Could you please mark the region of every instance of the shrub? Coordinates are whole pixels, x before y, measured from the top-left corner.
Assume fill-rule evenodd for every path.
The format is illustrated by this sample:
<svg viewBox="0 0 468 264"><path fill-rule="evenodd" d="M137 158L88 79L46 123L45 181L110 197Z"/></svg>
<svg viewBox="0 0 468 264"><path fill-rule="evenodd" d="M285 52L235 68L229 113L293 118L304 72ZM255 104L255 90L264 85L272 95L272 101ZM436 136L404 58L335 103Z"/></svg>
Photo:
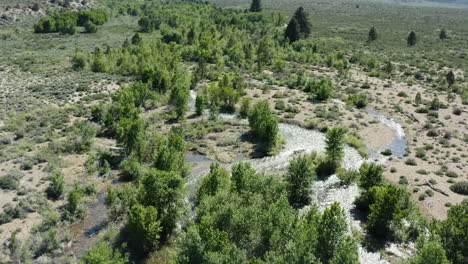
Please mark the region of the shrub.
<svg viewBox="0 0 468 264"><path fill-rule="evenodd" d="M53 199L57 199L61 197L64 191L64 187L65 183L64 177L58 170L51 175L51 181L49 186L46 190L46 193L48 197Z"/></svg>
<svg viewBox="0 0 468 264"><path fill-rule="evenodd" d="M380 153L385 156L389 156L392 155L392 151L389 149L386 149Z"/></svg>
<svg viewBox="0 0 468 264"><path fill-rule="evenodd" d="M364 94L354 94L348 98L347 102L354 105L355 107L359 108L363 108L367 106L367 96Z"/></svg>
<svg viewBox="0 0 468 264"><path fill-rule="evenodd" d="M343 185L349 185L357 181L359 177L359 173L358 171L350 170L344 170L340 169L337 174L338 178L340 179L340 183Z"/></svg>
<svg viewBox="0 0 468 264"><path fill-rule="evenodd" d="M283 100L279 100L277 101L276 101L275 105L275 109L277 110L284 111L286 108L285 104Z"/></svg>
<svg viewBox="0 0 468 264"><path fill-rule="evenodd" d="M453 114L456 115L461 115L462 111L460 108L454 108L452 111Z"/></svg>
<svg viewBox="0 0 468 264"><path fill-rule="evenodd" d="M424 158L426 156L426 152L424 148L418 148L417 147L415 156L419 158Z"/></svg>
<svg viewBox="0 0 468 264"><path fill-rule="evenodd" d="M453 192L464 195L468 195L468 182L466 181L460 181L462 182L457 182L451 185L450 188Z"/></svg>
<svg viewBox="0 0 468 264"><path fill-rule="evenodd" d="M391 173L393 173L397 172L397 169L395 167L391 167L390 170Z"/></svg>
<svg viewBox="0 0 468 264"><path fill-rule="evenodd" d="M418 170L415 172L422 175L426 175L429 174L426 170L422 169Z"/></svg>
<svg viewBox="0 0 468 264"><path fill-rule="evenodd" d="M458 174L452 171L447 171L446 174L447 177L453 178L457 178L458 176Z"/></svg>
<svg viewBox="0 0 468 264"><path fill-rule="evenodd" d="M18 187L18 181L9 175L5 175L5 176L0 177L0 187L1 189L14 190Z"/></svg>
<svg viewBox="0 0 468 264"><path fill-rule="evenodd" d="M432 197L434 196L434 192L431 190L426 190L425 193L427 196Z"/></svg>
<svg viewBox="0 0 468 264"><path fill-rule="evenodd" d="M408 183L408 179L404 176L400 176L399 182L398 183L402 185L407 185Z"/></svg>
<svg viewBox="0 0 468 264"><path fill-rule="evenodd" d="M92 22L88 20L84 25L85 31L87 33L96 33L98 29L96 25Z"/></svg>
<svg viewBox="0 0 468 264"><path fill-rule="evenodd" d="M418 165L417 164L415 160L411 158L410 158L406 160L405 163L407 165L414 166Z"/></svg>

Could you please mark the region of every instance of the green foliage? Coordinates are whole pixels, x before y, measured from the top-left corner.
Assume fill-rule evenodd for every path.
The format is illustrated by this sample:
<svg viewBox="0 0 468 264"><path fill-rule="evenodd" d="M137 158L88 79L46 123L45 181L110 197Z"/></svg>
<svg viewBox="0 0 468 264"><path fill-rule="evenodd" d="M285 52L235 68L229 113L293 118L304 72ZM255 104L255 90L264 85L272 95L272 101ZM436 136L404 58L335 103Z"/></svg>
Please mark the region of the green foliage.
<svg viewBox="0 0 468 264"><path fill-rule="evenodd" d="M367 228L369 232L377 236L381 237L385 237L390 235L390 225L396 218L400 217L402 212L400 206L400 201L402 197L402 190L394 185L386 185L388 186L377 187L373 187L372 191L373 195L373 202L369 205L370 211L367 220Z"/></svg>
<svg viewBox="0 0 468 264"><path fill-rule="evenodd" d="M359 257L357 244L356 240L349 236L346 236L340 240L337 247L335 249L334 255L332 259L331 259L329 263L332 264L356 264L360 263L359 261Z"/></svg>
<svg viewBox="0 0 468 264"><path fill-rule="evenodd" d="M326 134L326 153L328 158L336 163L336 166L339 167L341 163L341 161L344 155L344 146L346 133L346 129L342 127L334 127L330 129L329 129Z"/></svg>
<svg viewBox="0 0 468 264"><path fill-rule="evenodd" d="M142 253L148 253L153 250L158 246L159 242L160 234L163 228L162 227L159 218L160 214L156 208L152 206L144 206L137 204L131 208L129 215L129 221L128 225L129 237L130 245L135 249Z"/></svg>
<svg viewBox="0 0 468 264"><path fill-rule="evenodd" d="M143 147L143 141L145 126L144 121L137 119L123 118L119 123L117 129L117 142L122 145L125 149L127 154L130 155L134 154L138 156L141 155L141 151Z"/></svg>
<svg viewBox="0 0 468 264"><path fill-rule="evenodd" d="M216 83L213 83L207 88L208 100L211 106L219 108L223 111L230 112L234 112L235 108L235 104L239 101L240 97L240 90L235 88L235 79L231 78L231 76L226 74L223 78Z"/></svg>
<svg viewBox="0 0 468 264"><path fill-rule="evenodd" d="M408 36L407 41L408 46L413 46L415 45L417 41L416 35L417 34L413 31L412 30Z"/></svg>
<svg viewBox="0 0 468 264"><path fill-rule="evenodd" d="M249 114L250 110L251 103L251 99L247 97L243 97L245 98L242 98L241 103L239 114L240 114L241 118L247 118Z"/></svg>
<svg viewBox="0 0 468 264"><path fill-rule="evenodd" d="M122 173L122 178L127 181L132 181L142 179L145 172L143 165L139 163L138 159L133 156L130 156L129 158L125 160L120 163L119 167Z"/></svg>
<svg viewBox="0 0 468 264"><path fill-rule="evenodd" d="M278 142L278 121L273 112L269 107L269 103L265 100L266 101L260 101L256 104L250 112L248 118L252 134L258 138L259 143L265 144L267 152L272 150Z"/></svg>
<svg viewBox="0 0 468 264"><path fill-rule="evenodd" d="M347 231L347 227L345 214L343 210L339 205L339 204L335 202L329 208L325 209L321 218L318 223L317 230L318 228L318 241L319 241L317 249L318 255L320 259L323 263L330 263L330 261L335 255L338 249L340 242L344 238ZM341 256L336 256L337 258L341 258ZM353 249L356 250L357 248Z"/></svg>
<svg viewBox="0 0 468 264"><path fill-rule="evenodd" d="M354 94L348 97L347 103L352 104L356 107L358 108L362 108L366 107L368 103L367 101L367 97L365 94L361 93L362 94Z"/></svg>
<svg viewBox="0 0 468 264"><path fill-rule="evenodd" d="M468 182L466 181L460 181L455 183L450 186L450 190L451 190L456 193L464 195L468 195Z"/></svg>
<svg viewBox="0 0 468 264"><path fill-rule="evenodd" d="M183 192L182 190L184 181L178 172L169 172L159 171L155 169L150 169L142 181L139 196L140 202L144 207L152 206L157 209L157 218L160 222L161 230L160 236L162 240L165 240L172 232L181 215L181 211L183 200Z"/></svg>
<svg viewBox="0 0 468 264"><path fill-rule="evenodd" d="M252 0L251 5L249 11L252 12L260 12L262 11L262 7L261 0Z"/></svg>
<svg viewBox="0 0 468 264"><path fill-rule="evenodd" d="M300 208L307 205L311 202L312 186L314 180L316 176L315 173L315 169L313 165L313 160L316 155L315 153L310 155L302 155L295 158L290 162L287 173L285 179L287 183L287 187L288 197L289 202L293 207Z"/></svg>
<svg viewBox="0 0 468 264"><path fill-rule="evenodd" d="M227 176L228 185L224 188L217 188L213 195L204 195L200 201L195 222L190 225L180 244L181 250L176 263L264 263L263 259L266 263L317 263L317 256L325 248L327 258L337 259L334 263L348 256L356 256L357 252L351 252L356 249L344 235L347 229L343 211L336 203L321 216L317 211L317 207L312 207L305 215L301 216L290 206L286 198L285 185L276 177L256 173L248 163L242 163L232 166L232 183ZM319 244L325 240L324 246L318 250Z"/></svg>
<svg viewBox="0 0 468 264"><path fill-rule="evenodd" d="M295 12L293 16L297 21L299 28L301 36L301 38L306 38L310 36L311 32L311 27L308 15L307 11L306 13L303 7L299 7Z"/></svg>
<svg viewBox="0 0 468 264"><path fill-rule="evenodd" d="M104 242L99 242L89 250L82 258L79 264L126 264L130 263L128 254L123 255L118 249L113 249L108 243Z"/></svg>
<svg viewBox="0 0 468 264"><path fill-rule="evenodd" d="M203 96L199 95L196 96L195 104L196 114L199 115L203 115L203 113L205 109L205 100Z"/></svg>
<svg viewBox="0 0 468 264"><path fill-rule="evenodd" d="M426 243L420 248L418 250L415 256L409 258L405 263L410 264L450 264L445 254L445 250L439 242L433 241L429 241L431 242Z"/></svg>
<svg viewBox="0 0 468 264"><path fill-rule="evenodd" d="M301 35L299 24L296 18L293 17L288 24L285 31L285 36L289 41L291 43L296 41L300 39Z"/></svg>
<svg viewBox="0 0 468 264"><path fill-rule="evenodd" d="M369 192L371 188L377 186L381 186L383 183L383 168L382 166L375 163L363 163L360 168L359 171L359 186L365 190Z"/></svg>
<svg viewBox="0 0 468 264"><path fill-rule="evenodd" d="M444 248L446 252L447 258L454 263L461 263L465 260L468 255L468 201L464 200L461 204L452 206L449 210L447 219L441 223L440 232L441 241Z"/></svg>
<svg viewBox="0 0 468 264"><path fill-rule="evenodd" d="M318 101L324 101L331 97L332 92L333 88L333 85L330 79L323 78L319 79L312 78L307 81L305 88L306 91L309 91L314 95L314 99Z"/></svg>
<svg viewBox="0 0 468 264"><path fill-rule="evenodd" d="M65 182L65 181L64 177L60 171L55 171L50 177L51 182L49 186L46 190L47 195L49 198L56 199L60 198L64 192Z"/></svg>
<svg viewBox="0 0 468 264"><path fill-rule="evenodd" d="M377 32L377 31L374 26L369 30L368 37L368 41L371 42L377 40L378 35Z"/></svg>
<svg viewBox="0 0 468 264"><path fill-rule="evenodd" d="M198 201L202 201L205 196L212 196L221 190L226 189L229 185L229 175L227 171L223 168L221 168L219 164L213 163L210 167L210 173L204 177L200 188L198 192L197 197Z"/></svg>
<svg viewBox="0 0 468 264"><path fill-rule="evenodd" d="M442 29L439 34L439 39L444 40L448 38L447 34L445 29Z"/></svg>
<svg viewBox="0 0 468 264"><path fill-rule="evenodd" d="M96 25L92 22L89 20L84 24L85 30L85 32L88 33L96 33L98 29Z"/></svg>
<svg viewBox="0 0 468 264"><path fill-rule="evenodd" d="M34 25L34 32L37 33L49 33L56 32L56 29L55 20L51 18L42 18L39 22Z"/></svg>
<svg viewBox="0 0 468 264"><path fill-rule="evenodd" d="M82 198L82 194L78 189L74 189L69 192L67 200L67 204L65 205L66 215L65 215L67 219L81 218L84 214L83 207L82 209L80 205Z"/></svg>

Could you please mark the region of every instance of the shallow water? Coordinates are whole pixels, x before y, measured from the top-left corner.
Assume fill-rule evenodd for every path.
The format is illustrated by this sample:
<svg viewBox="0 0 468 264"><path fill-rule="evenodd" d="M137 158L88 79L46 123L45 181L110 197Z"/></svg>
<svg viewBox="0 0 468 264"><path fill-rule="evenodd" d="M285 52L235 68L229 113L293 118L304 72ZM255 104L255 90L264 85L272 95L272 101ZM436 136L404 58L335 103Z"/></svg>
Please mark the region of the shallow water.
<svg viewBox="0 0 468 264"><path fill-rule="evenodd" d="M257 159L243 160L251 163L254 168L259 172L281 174L285 172L291 159L298 155L305 153L318 152L324 152L325 148L325 135L317 131L306 129L295 125L279 123L279 131L286 141L284 148L277 154L273 156ZM322 181L318 180L314 182L314 192L313 197L321 212L335 202L338 202L345 212L349 228L349 232L351 235L351 229L362 231L360 216L356 214L354 203L359 194L359 190L357 184L352 184L348 186L340 186L337 175L333 175ZM369 108L366 111L381 122L395 131L395 137L383 149L390 148L394 156L403 157L406 151L407 143L403 129L396 121L373 109ZM346 146L344 150L345 155L342 163L342 167L348 169L358 169L363 162L370 162L385 163L388 159L380 154L380 150L376 150L368 149L369 158L365 159L353 148ZM199 179L209 173L210 160L195 161L201 158L190 158L191 156L187 156L194 161L192 170L188 178L189 196L193 195L199 183ZM381 258L380 253L376 253L370 252L361 246L359 246L359 259L362 264L385 264L389 262ZM220 114L220 118L226 120L237 120L240 122L248 122L245 120L241 120L233 115ZM194 102L197 93L191 90L191 98ZM399 248L399 244L391 244L387 248ZM223 167L230 168L232 164L222 164Z"/></svg>
<svg viewBox="0 0 468 264"><path fill-rule="evenodd" d="M366 111L382 123L390 128L395 131L395 135L391 142L390 142L382 148L382 150L389 149L391 150L393 155L397 157L402 158L406 152L407 148L407 140L402 126L398 123L392 118L371 108L367 108Z"/></svg>

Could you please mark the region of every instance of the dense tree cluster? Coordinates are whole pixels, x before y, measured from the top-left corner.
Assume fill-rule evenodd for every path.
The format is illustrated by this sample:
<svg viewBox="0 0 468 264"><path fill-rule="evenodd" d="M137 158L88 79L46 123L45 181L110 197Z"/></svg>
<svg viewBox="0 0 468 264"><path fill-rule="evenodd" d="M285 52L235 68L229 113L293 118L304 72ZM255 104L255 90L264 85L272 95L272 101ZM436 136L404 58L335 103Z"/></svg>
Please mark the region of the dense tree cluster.
<svg viewBox="0 0 468 264"><path fill-rule="evenodd" d="M288 25L286 29L285 34L286 38L288 38L290 42L294 42L302 38L306 38L310 36L311 32L311 26L308 15L305 11L303 7L299 7L295 12Z"/></svg>
<svg viewBox="0 0 468 264"><path fill-rule="evenodd" d="M85 27L86 33L93 33L97 32L97 25L102 25L107 21L109 16L107 11L103 9L97 9L99 10L87 11L67 12L63 13L59 13L54 15L50 18L43 18L38 22L34 26L34 33L48 33L59 32L63 34L68 34L73 35L76 30L76 26L80 26Z"/></svg>
<svg viewBox="0 0 468 264"><path fill-rule="evenodd" d="M345 260L349 263L358 263L356 241L347 235L348 231L343 210L336 203L322 213L318 213L316 206L312 206L306 214L301 215L288 203L287 194L287 185L274 176L259 174L247 163L239 163L232 167L231 177L217 165L212 166L210 174L204 180L198 196L199 207L197 216L194 223L190 225L180 245L181 251L177 259L177 263L314 263L318 261L322 263L341 263Z"/></svg>

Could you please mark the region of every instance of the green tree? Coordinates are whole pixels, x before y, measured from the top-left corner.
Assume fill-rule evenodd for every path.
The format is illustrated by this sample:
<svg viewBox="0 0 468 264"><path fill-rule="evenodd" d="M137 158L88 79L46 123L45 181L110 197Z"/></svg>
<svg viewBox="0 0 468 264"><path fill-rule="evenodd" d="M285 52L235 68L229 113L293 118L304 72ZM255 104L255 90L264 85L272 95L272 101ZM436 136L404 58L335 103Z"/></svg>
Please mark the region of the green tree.
<svg viewBox="0 0 468 264"><path fill-rule="evenodd" d="M184 77L184 80L182 80L178 81L176 85L172 88L170 99L170 103L172 104L175 109L176 118L180 120L184 118L185 114L188 109L188 105L190 94L189 86L186 82Z"/></svg>
<svg viewBox="0 0 468 264"><path fill-rule="evenodd" d="M248 97L244 97L243 99L242 97L240 109L239 113L241 118L247 118L250 110L251 99Z"/></svg>
<svg viewBox="0 0 468 264"><path fill-rule="evenodd" d="M96 33L98 29L96 25L92 22L89 19L84 25L85 29L85 32L88 33Z"/></svg>
<svg viewBox="0 0 468 264"><path fill-rule="evenodd" d="M202 184L197 194L197 198L199 202L203 200L204 196L213 196L219 191L228 187L229 187L229 175L227 171L223 168L221 168L219 164L215 163L210 165L210 173L203 178Z"/></svg>
<svg viewBox="0 0 468 264"><path fill-rule="evenodd" d="M415 97L415 103L418 105L422 103L422 99L421 94L422 93L418 92Z"/></svg>
<svg viewBox="0 0 468 264"><path fill-rule="evenodd" d="M173 231L181 215L183 203L183 191L184 181L179 173L175 172L169 172L159 171L155 169L151 169L143 179L141 183L142 184L139 192L140 202L145 206L152 206L158 209L158 219L162 228L160 236L162 240L165 240Z"/></svg>
<svg viewBox="0 0 468 264"><path fill-rule="evenodd" d="M413 46L415 45L417 41L416 35L417 34L413 31L412 30L408 36L407 41L408 46Z"/></svg>
<svg viewBox="0 0 468 264"><path fill-rule="evenodd" d="M395 220L397 216L401 214L400 202L402 195L402 190L394 185L386 185L388 186L377 187L373 187L373 201L370 205L370 213L367 218L367 228L369 232L380 237L385 237L390 235L390 226L391 222Z"/></svg>
<svg viewBox="0 0 468 264"><path fill-rule="evenodd" d="M447 219L442 222L440 228L440 235L442 244L446 252L448 259L454 263L464 263L468 257L468 200L465 199L463 202L450 208Z"/></svg>
<svg viewBox="0 0 468 264"><path fill-rule="evenodd" d="M325 264L328 264L335 254L340 245L340 242L344 237L347 231L347 227L345 214L338 203L334 202L329 208L326 208L324 212L319 221L317 229L318 231L318 241L320 241L317 246L317 254L322 262Z"/></svg>
<svg viewBox="0 0 468 264"><path fill-rule="evenodd" d="M60 198L64 192L65 182L64 177L60 171L55 171L51 176L50 181L51 181L49 186L46 190L47 195L49 198L56 199Z"/></svg>
<svg viewBox="0 0 468 264"><path fill-rule="evenodd" d="M310 36L311 32L311 26L307 12L306 13L303 7L299 7L295 12L293 16L297 21L298 22L301 35L301 38L306 38Z"/></svg>
<svg viewBox="0 0 468 264"><path fill-rule="evenodd" d="M447 34L445 29L442 29L439 34L439 39L444 40L448 38Z"/></svg>
<svg viewBox="0 0 468 264"><path fill-rule="evenodd" d="M315 169L313 165L313 155L302 155L295 158L290 162L286 176L287 187L289 203L294 207L300 208L309 204L311 200L312 188L312 184L316 176L315 173Z"/></svg>
<svg viewBox="0 0 468 264"><path fill-rule="evenodd" d="M133 45L137 45L141 43L142 39L140 35L138 34L140 33L135 33L131 40L131 42Z"/></svg>
<svg viewBox="0 0 468 264"><path fill-rule="evenodd" d="M394 67L391 61L387 61L385 64L384 68L383 69L385 73L390 74L393 72L394 68Z"/></svg>
<svg viewBox="0 0 468 264"><path fill-rule="evenodd" d="M410 264L451 264L447 259L444 249L440 243L436 241L431 241L424 244L417 252L414 256L409 258L405 263Z"/></svg>
<svg viewBox="0 0 468 264"><path fill-rule="evenodd" d="M249 113L248 119L252 134L257 137L260 142L266 145L267 152L271 150L277 144L278 134L278 121L274 114L274 112L270 109L268 101L264 100L254 105L253 109Z"/></svg>
<svg viewBox="0 0 468 264"><path fill-rule="evenodd" d="M120 251L116 249L112 249L106 242L98 242L94 247L85 254L79 264L126 264L130 263L128 254L123 255Z"/></svg>
<svg viewBox="0 0 468 264"><path fill-rule="evenodd" d="M329 263L332 264L360 264L359 259L358 248L356 240L349 236L346 236L340 240L335 250L333 258L331 259Z"/></svg>
<svg viewBox="0 0 468 264"><path fill-rule="evenodd" d="M296 19L296 18L292 17L290 21L286 28L285 32L285 36L289 41L291 43L296 41L299 40L301 35L299 25Z"/></svg>
<svg viewBox="0 0 468 264"><path fill-rule="evenodd" d="M453 72L454 71L449 71L446 76L447 84L448 82L449 87L453 85L455 82L455 76Z"/></svg>
<svg viewBox="0 0 468 264"><path fill-rule="evenodd" d="M343 127L333 127L327 131L326 138L326 152L327 156L331 161L335 162L336 166L339 167L341 163L341 161L344 155L344 146L346 134L346 129Z"/></svg>
<svg viewBox="0 0 468 264"><path fill-rule="evenodd" d="M377 40L378 36L376 28L374 26L369 30L368 37L368 41L371 42Z"/></svg>
<svg viewBox="0 0 468 264"><path fill-rule="evenodd" d="M203 113L205 109L205 101L203 96L199 95L196 96L195 104L196 114L199 115L203 115Z"/></svg>
<svg viewBox="0 0 468 264"><path fill-rule="evenodd" d="M261 0L252 0L251 5L249 11L252 12L261 12L262 10Z"/></svg>
<svg viewBox="0 0 468 264"><path fill-rule="evenodd" d="M363 163L360 168L359 171L359 187L363 188L365 191L369 191L372 187L379 186L383 185L383 166L375 163Z"/></svg>
<svg viewBox="0 0 468 264"><path fill-rule="evenodd" d="M52 18L42 18L39 22L34 25L34 32L37 33L50 33L55 32L57 31L56 26L55 20Z"/></svg>
<svg viewBox="0 0 468 264"><path fill-rule="evenodd" d="M264 36L259 42L259 44L257 50L257 65L259 70L263 68L265 65L269 65L272 61L274 56L272 46L273 48L273 44L271 40L268 36Z"/></svg>
<svg viewBox="0 0 468 264"><path fill-rule="evenodd" d="M129 215L128 229L129 241L131 246L142 253L147 253L155 249L159 245L160 234L162 230L161 224L159 220L158 210L152 206L145 206L137 204L131 208Z"/></svg>
<svg viewBox="0 0 468 264"><path fill-rule="evenodd" d="M143 141L144 137L145 125L143 120L139 119L123 118L119 123L117 129L117 142L125 148L127 155L136 155L138 158L140 154L141 156L141 151L143 147Z"/></svg>
<svg viewBox="0 0 468 264"><path fill-rule="evenodd" d="M68 218L81 217L83 212L81 208L80 209L80 204L82 197L82 195L80 191L76 189L74 189L69 192L66 206L65 207Z"/></svg>

